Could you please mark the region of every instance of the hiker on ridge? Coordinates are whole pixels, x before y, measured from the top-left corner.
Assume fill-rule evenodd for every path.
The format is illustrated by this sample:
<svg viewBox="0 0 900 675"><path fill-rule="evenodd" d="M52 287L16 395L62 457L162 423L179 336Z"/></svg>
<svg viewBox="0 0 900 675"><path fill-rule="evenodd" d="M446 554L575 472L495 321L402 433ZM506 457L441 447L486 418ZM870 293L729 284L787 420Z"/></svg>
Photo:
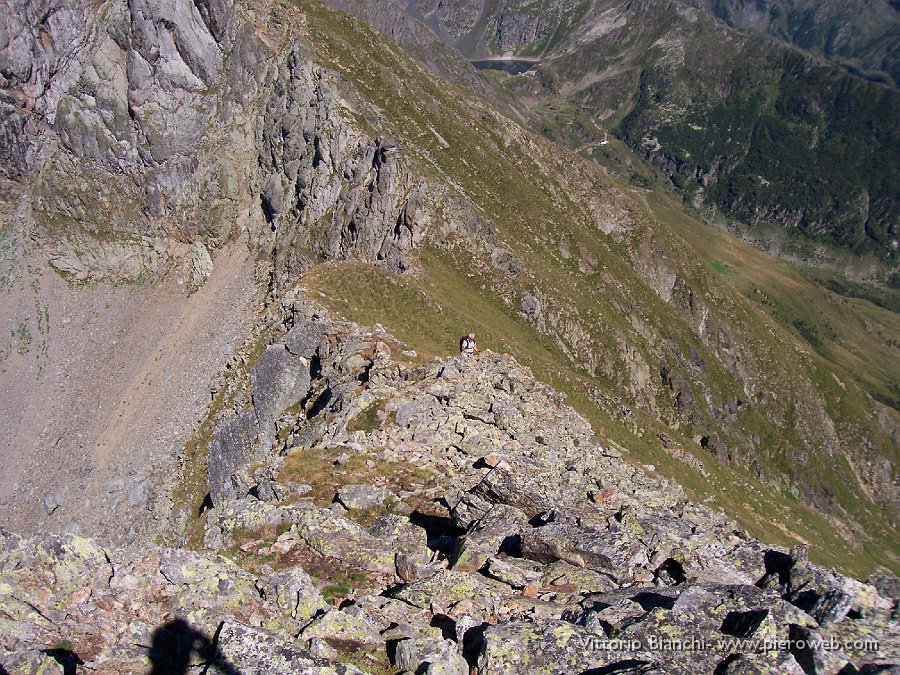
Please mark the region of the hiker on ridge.
<svg viewBox="0 0 900 675"><path fill-rule="evenodd" d="M459 342L460 354L471 355L479 351L475 340L475 332L470 332L470 333L462 337Z"/></svg>

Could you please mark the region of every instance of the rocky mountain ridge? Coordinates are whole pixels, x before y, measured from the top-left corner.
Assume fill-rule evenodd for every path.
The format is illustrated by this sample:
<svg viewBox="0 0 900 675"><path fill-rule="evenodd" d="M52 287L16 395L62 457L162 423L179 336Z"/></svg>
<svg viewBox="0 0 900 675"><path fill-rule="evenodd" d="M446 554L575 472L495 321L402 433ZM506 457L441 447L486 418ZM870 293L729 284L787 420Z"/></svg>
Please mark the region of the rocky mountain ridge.
<svg viewBox="0 0 900 675"><path fill-rule="evenodd" d="M205 505L204 550L108 548L73 535L22 538L4 532L0 566L0 663L9 673L64 672L76 667L102 673L178 672L189 667L244 673L355 673L359 672L498 673L648 672L789 673L884 672L900 664L896 589L880 578L867 585L808 563L804 546L788 551L761 545L719 513L687 500L679 487L627 462L627 450L597 445L588 423L509 356L487 353L414 365L391 335L332 319L318 306L299 299L284 303L293 328L270 345L251 373L252 405L223 411L208 454L207 479L213 506ZM254 433L234 434L235 420L255 418ZM239 378L222 385L240 391Z"/></svg>
<svg viewBox="0 0 900 675"><path fill-rule="evenodd" d="M243 232L266 280L274 302L322 259L352 259L406 274L411 283L434 276L456 286L435 296L423 291L421 305L393 319L408 324L419 311L489 301L485 329L500 321L507 334L526 334L516 352L528 356L536 343L556 360L548 374L569 380L611 427L654 444L663 432L675 446L694 448L701 457L751 473L775 486L782 497L812 504L848 526L847 537L862 548L865 537L891 531L896 490L892 412L881 410L845 372L831 370L798 337L779 328L720 280L631 194L592 165L521 129L484 100L454 89L416 66L400 49L344 15L320 5L217 3L165 7L110 2L98 10L47 5L45 24L12 15L4 20L22 28L4 50L4 129L31 153L10 161L8 173L20 194L11 226L47 252L54 266L72 279L156 279L189 250L198 282L209 272L210 250ZM74 57L63 45L87 43Z"/></svg>
<svg viewBox="0 0 900 675"><path fill-rule="evenodd" d="M133 279L164 274L178 242L216 247L246 231L261 250L270 247L291 252L278 256L277 269L308 266L316 256L346 255L381 261L392 268L403 268L403 251L411 246L410 223L385 236L386 219L392 226L410 201L414 183L394 159L390 142L361 133L352 122L352 105L340 95L340 84L307 60L275 30L264 38L226 3L193 4L185 2L163 7L107 2L100 5L32 5L6 15L13 39L4 46L3 119L6 149L20 153L3 158L6 178L28 183L28 195L20 204L21 217L33 228L33 237L49 250L54 267L76 279ZM337 225L326 239L312 237L304 230L327 214ZM376 193L362 196L374 184ZM294 210L290 222L282 216Z"/></svg>

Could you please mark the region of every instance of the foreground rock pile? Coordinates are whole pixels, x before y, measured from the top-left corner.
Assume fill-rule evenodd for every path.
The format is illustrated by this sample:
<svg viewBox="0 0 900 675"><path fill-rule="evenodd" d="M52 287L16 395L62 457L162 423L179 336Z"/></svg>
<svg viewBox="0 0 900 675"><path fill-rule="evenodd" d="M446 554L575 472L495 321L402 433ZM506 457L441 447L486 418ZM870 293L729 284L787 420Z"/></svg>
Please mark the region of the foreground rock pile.
<svg viewBox="0 0 900 675"><path fill-rule="evenodd" d="M82 672L163 672L320 673L387 672L444 673L822 673L887 672L900 667L897 600L886 581L877 588L812 565L803 546L787 551L770 548L736 529L722 514L689 501L677 485L650 477L614 449L596 444L588 423L511 357L489 353L415 365L390 336L336 321L298 301L284 339L269 346L251 371L249 392L233 391L235 412L224 416L212 435L208 469L212 508L207 510L203 553L176 549L110 550L72 536L25 540L4 533L0 549L0 663L9 672Z"/></svg>

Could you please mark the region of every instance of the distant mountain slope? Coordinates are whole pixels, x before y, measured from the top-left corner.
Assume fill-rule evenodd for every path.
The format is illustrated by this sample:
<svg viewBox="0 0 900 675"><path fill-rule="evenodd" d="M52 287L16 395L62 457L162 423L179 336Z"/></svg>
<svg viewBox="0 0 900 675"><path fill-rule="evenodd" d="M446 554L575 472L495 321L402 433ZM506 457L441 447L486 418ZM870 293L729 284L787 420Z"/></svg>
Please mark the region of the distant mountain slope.
<svg viewBox="0 0 900 675"><path fill-rule="evenodd" d="M403 4L398 0L380 0L376 3L365 0L329 0L329 4L364 20L376 30L388 36L406 49L420 64L449 81L475 93L486 94L489 87L485 81L459 52L449 47L435 34L408 12Z"/></svg>
<svg viewBox="0 0 900 675"><path fill-rule="evenodd" d="M767 37L734 31L712 16L682 1L636 0L627 4L610 0L529 2L510 0L495 2L410 0L416 11L451 38L452 44L471 57L506 54L539 56L542 62L533 73L500 82L511 94L531 104L535 127L575 148L599 139L606 127L663 169L688 201L717 207L751 225L771 223L860 252L871 249L892 260L897 242L900 208L900 93L894 87L870 82Z"/></svg>
<svg viewBox="0 0 900 675"><path fill-rule="evenodd" d="M896 86L900 81L900 3L889 0L692 0L696 4L738 29L761 32L803 49L826 56L867 77L889 82Z"/></svg>

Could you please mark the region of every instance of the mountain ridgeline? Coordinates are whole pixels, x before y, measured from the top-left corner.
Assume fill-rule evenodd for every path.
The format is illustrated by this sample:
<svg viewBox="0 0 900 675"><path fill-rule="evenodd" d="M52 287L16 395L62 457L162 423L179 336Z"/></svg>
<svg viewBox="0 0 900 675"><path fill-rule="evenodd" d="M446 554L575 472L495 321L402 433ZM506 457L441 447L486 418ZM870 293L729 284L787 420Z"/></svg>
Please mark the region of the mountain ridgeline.
<svg viewBox="0 0 900 675"><path fill-rule="evenodd" d="M714 206L751 226L772 225L858 252L873 251L893 261L900 215L900 95L893 81L900 35L900 13L885 1L855 13L845 3L636 1L624 3L609 0L533 2L506 0L499 3L413 0L414 11L467 56L524 55L541 58L531 76L501 80L497 86L530 103L532 125L558 141L580 149L598 140L607 129L663 170L686 200L707 210ZM857 76L838 64L798 48L844 57L886 73L880 78Z"/></svg>
<svg viewBox="0 0 900 675"><path fill-rule="evenodd" d="M701 7L738 29L760 32L814 53L823 55L854 73L867 78L896 86L900 81L900 42L897 35L897 27L900 20L900 4L890 0L854 0L850 2L829 0L695 0L696 6Z"/></svg>

